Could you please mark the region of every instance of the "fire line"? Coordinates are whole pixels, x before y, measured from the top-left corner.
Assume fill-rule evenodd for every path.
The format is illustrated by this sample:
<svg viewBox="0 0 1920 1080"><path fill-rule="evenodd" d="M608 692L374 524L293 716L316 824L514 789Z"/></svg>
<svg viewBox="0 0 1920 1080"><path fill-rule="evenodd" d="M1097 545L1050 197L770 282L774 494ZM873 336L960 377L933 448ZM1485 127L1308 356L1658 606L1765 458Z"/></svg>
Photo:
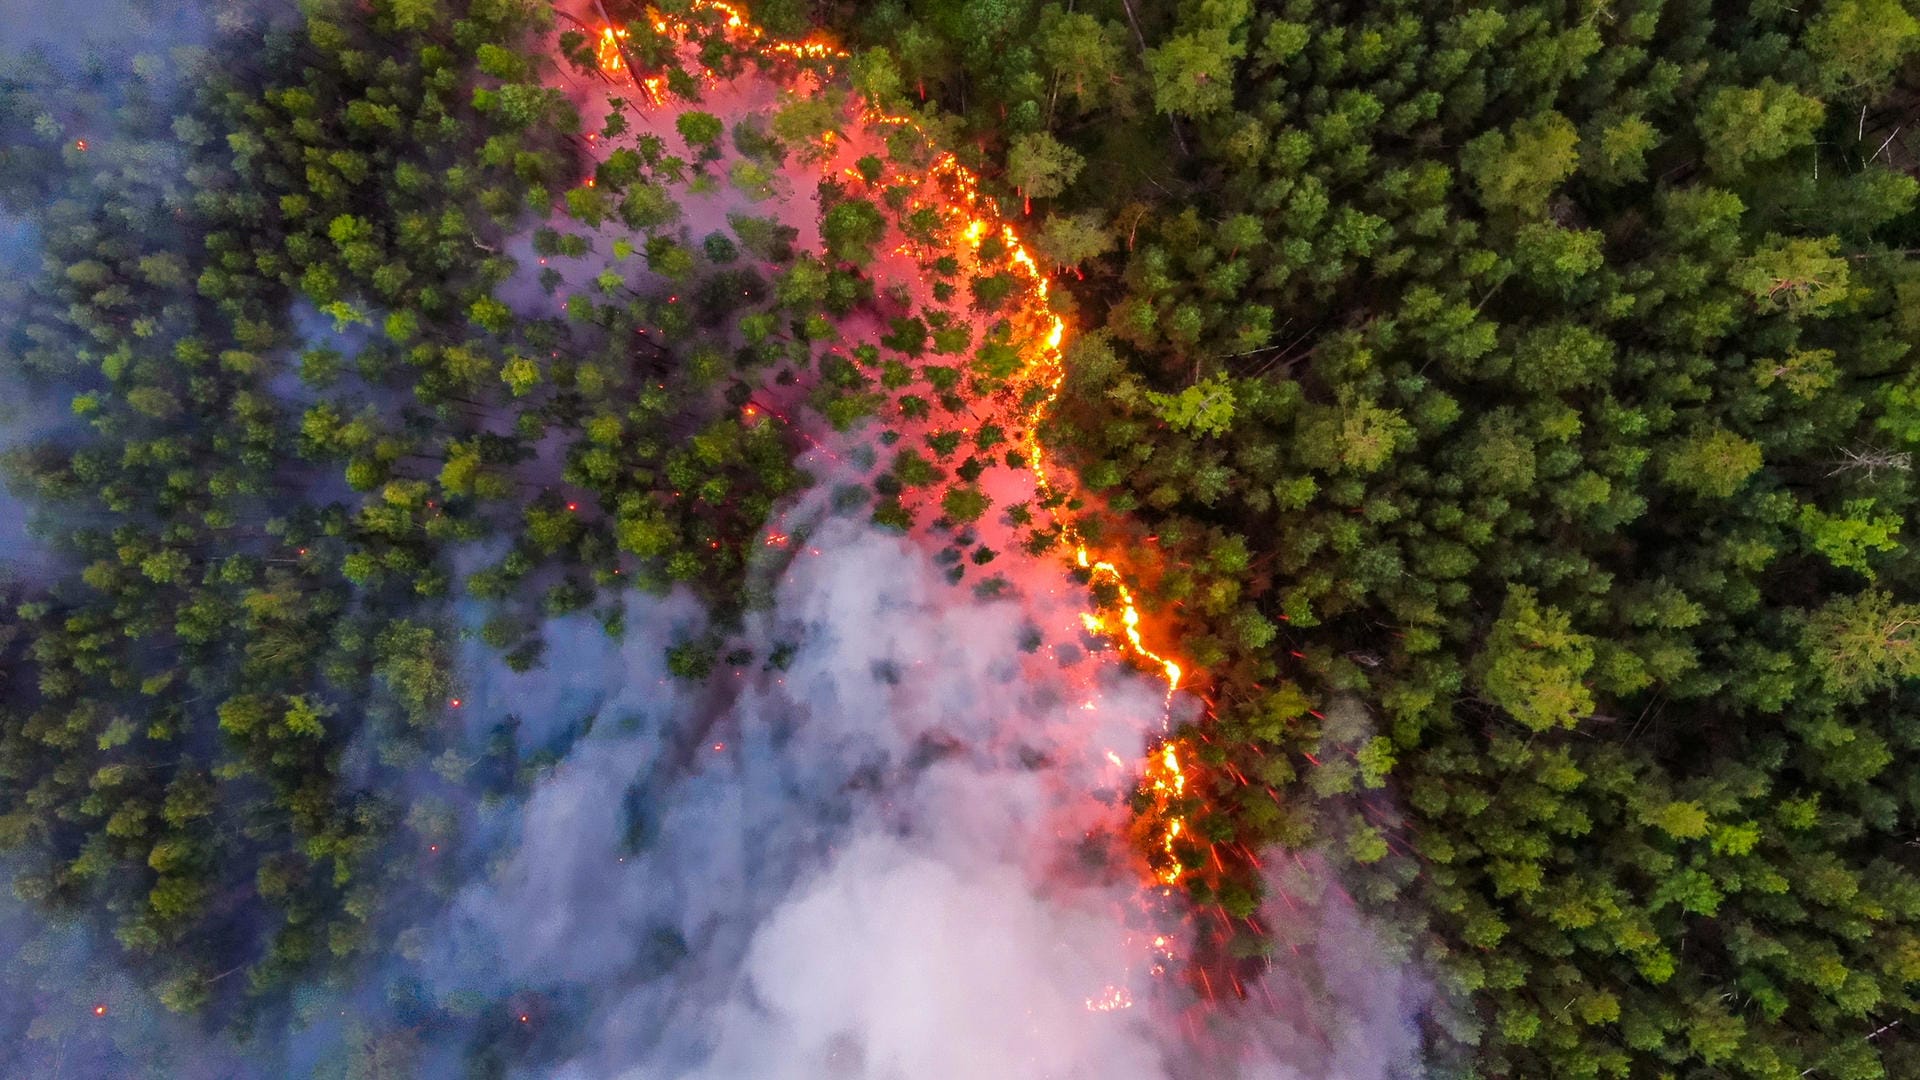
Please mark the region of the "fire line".
<svg viewBox="0 0 1920 1080"><path fill-rule="evenodd" d="M1028 349L1012 382L1035 388L1037 401L1025 415L1025 455L1042 499L1070 491L1072 481L1057 482L1048 471L1038 429L1057 400L1065 379L1065 322L1047 307L1051 281L989 199L980 194L978 177L949 152L938 152L921 180L952 193L941 209L977 256L989 236L997 236L1004 249L1002 268L1031 283L1026 318L1045 329L1037 349ZM1134 594L1117 564L1094 554L1070 517L1059 511L1054 516L1065 543L1073 547L1075 565L1086 574L1090 585L1108 585L1117 597L1117 619L1093 610L1081 614L1083 628L1110 641L1165 682L1165 710L1182 684L1183 666L1147 644ZM1141 770L1140 788L1152 802L1145 816L1153 823L1163 864L1150 872L1156 885L1177 886L1188 872L1176 849L1189 830L1187 815L1179 804L1187 797L1189 777L1178 740L1168 737L1147 755ZM737 7L722 0L691 0L688 16L710 13L720 16L721 31L736 48L754 47L767 54L812 61L844 61L850 54L823 40L812 38L798 42L773 41ZM631 79L659 104L666 80L631 72L626 59L627 28L605 25L598 30L595 54L604 73ZM701 28L685 16L668 15L650 7L645 13L656 33L684 44ZM870 106L863 119L870 124L921 129L914 117L887 113ZM1104 1010L1131 1006L1130 998L1106 996L1088 1006ZM787 538L774 532L765 539L769 546L781 546ZM1161 727L1166 728L1171 711L1163 711ZM716 81L717 73L707 69L705 76Z"/></svg>

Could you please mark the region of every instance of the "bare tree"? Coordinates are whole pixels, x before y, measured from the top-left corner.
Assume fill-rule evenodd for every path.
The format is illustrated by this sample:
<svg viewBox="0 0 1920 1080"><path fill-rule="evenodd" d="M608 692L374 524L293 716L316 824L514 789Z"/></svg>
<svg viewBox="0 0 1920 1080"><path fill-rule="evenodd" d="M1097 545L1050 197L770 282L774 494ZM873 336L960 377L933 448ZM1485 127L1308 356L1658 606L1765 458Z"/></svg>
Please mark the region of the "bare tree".
<svg viewBox="0 0 1920 1080"><path fill-rule="evenodd" d="M1864 470L1870 481L1880 469L1904 472L1911 470L1911 453L1872 447L1844 448L1840 459L1827 475L1831 477L1849 471Z"/></svg>

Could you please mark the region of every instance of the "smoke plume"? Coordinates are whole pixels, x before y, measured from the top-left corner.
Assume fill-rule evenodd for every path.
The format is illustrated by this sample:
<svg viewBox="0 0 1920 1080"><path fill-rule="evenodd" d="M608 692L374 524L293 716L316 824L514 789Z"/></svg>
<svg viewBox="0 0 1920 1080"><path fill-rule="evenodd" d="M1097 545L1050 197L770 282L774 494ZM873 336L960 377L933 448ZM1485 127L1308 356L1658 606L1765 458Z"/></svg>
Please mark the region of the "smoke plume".
<svg viewBox="0 0 1920 1080"><path fill-rule="evenodd" d="M755 658L720 675L721 691L688 688L666 676L660 646L697 628L699 609L683 598L630 602L624 644L582 618L549 624L550 666L524 675L474 668L474 718L515 717L528 747L587 726L516 811L489 863L423 931L422 968L436 998L505 1001L532 1025L567 1023L550 1075L568 1077L1175 1077L1195 1075L1380 1080L1418 1075L1420 982L1387 957L1323 868L1300 865L1277 885L1271 918L1306 949L1282 954L1244 1004L1202 1010L1169 970L1156 975L1141 961L1147 938L1181 931L1141 908L1138 870L1107 841L1125 826L1129 776L1104 755L1135 761L1156 729L1162 687L1095 652L1062 667L1046 644L1029 652L1020 627L1048 621L1048 605L1028 597L982 600L946 582L914 540L851 520L820 522L780 579L774 604L728 643ZM1187 1010L1228 1050L1201 1066L1184 1059ZM1103 1012L1090 1006L1116 990L1132 1007Z"/></svg>

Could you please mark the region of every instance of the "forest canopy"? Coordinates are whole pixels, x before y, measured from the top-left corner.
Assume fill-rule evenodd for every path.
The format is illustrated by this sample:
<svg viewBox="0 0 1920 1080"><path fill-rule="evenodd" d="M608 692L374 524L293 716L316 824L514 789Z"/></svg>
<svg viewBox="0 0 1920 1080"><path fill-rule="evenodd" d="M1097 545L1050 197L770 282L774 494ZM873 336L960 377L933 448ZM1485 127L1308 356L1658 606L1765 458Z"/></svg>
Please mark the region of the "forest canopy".
<svg viewBox="0 0 1920 1080"><path fill-rule="evenodd" d="M1145 593L1218 706L1193 736L1211 769L1191 852L1239 850L1241 870L1188 884L1196 900L1248 915L1258 884L1251 853L1277 842L1339 851L1359 897L1397 917L1404 945L1467 1005L1438 1015L1434 1056L1483 1076L1906 1076L1920 1068L1911 1039L1920 890L1911 840L1920 794L1898 763L1915 752L1913 502L1916 184L1914 13L1896 0L1791 5L1307 3L895 3L819 9L866 49L865 85L937 114L1029 210L1082 326L1051 431L1154 580ZM1271 949L1243 928L1233 950Z"/></svg>
<svg viewBox="0 0 1920 1080"><path fill-rule="evenodd" d="M1425 1019L1436 1076L1872 1078L1920 1075L1920 785L1900 766L1920 749L1920 564L1909 551L1920 418L1919 18L1904 1L1528 3L933 0L768 0L752 13L776 38L840 42L854 93L912 120L978 174L1054 275L1053 304L1073 330L1043 443L1090 491L1077 520L1143 579L1135 591L1212 708L1178 735L1199 765L1172 852L1208 939L1197 962L1251 971L1302 931L1261 918L1263 851L1317 851L1442 998ZM756 385L818 369L806 402L837 431L956 415L1019 367L1016 344L933 312L1002 313L1017 281L928 258L935 305L895 310L865 276L889 230L936 238L880 180L927 149L905 140L820 195L819 252L758 211L695 235L675 191L773 199L784 163L825 156L853 96L782 100L763 127L698 110L596 163L587 144L626 131L625 110L592 124L546 78L554 35L573 73L668 61L643 23L610 54L540 3L307 0L296 20L228 21L206 44L109 79L26 55L0 69L0 207L32 223L44 270L0 295L0 364L70 413L60 430L10 451L9 475L47 510L42 536L71 572L11 583L0 651L0 839L22 899L94 920L170 1009L241 1029L286 1012L301 985L393 947L408 900L440 888L387 856L442 841L461 802L505 798L539 768L504 731L484 761L453 753L444 720L461 706L452 656L470 636L517 672L543 663L542 620L587 611L618 637L623 592L691 590L726 621L765 602L751 572L775 508L809 487L796 437L746 410ZM980 474L1026 464L990 424L899 448L834 506L904 531L920 506L958 535L993 511ZM670 672L694 683L737 661L715 633L661 643ZM888 314L880 345L817 359L854 312ZM953 581L998 553L954 547ZM561 271L590 255L606 265L584 285Z"/></svg>

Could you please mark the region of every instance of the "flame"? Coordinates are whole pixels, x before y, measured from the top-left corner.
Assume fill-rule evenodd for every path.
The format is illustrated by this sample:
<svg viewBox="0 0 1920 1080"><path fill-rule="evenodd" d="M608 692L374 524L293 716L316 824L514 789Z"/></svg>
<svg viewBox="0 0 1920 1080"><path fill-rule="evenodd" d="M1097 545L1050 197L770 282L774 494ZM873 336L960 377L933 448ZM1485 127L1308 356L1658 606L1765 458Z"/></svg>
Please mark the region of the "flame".
<svg viewBox="0 0 1920 1080"><path fill-rule="evenodd" d="M1180 762L1177 744L1171 740L1163 743L1156 754L1149 756L1143 780L1143 787L1153 799L1154 818L1165 821L1159 846L1166 860L1155 875L1160 882L1169 886L1178 884L1185 871L1175 851L1175 844L1185 831L1185 817L1172 805L1185 796L1187 779Z"/></svg>
<svg viewBox="0 0 1920 1080"><path fill-rule="evenodd" d="M798 42L764 41L765 31L748 20L743 10L722 0L693 0L688 9L689 13L710 12L721 16L721 32L736 47L757 47L762 53L815 61L835 61L847 59L848 54L823 33L817 32ZM602 71L617 76L626 69L622 43L629 39L629 31L623 27L602 27L596 42L596 56ZM656 33L686 41L699 29L692 21L648 8L647 17ZM661 102L666 80L656 75L638 80L657 105Z"/></svg>
<svg viewBox="0 0 1920 1080"><path fill-rule="evenodd" d="M1064 347L1068 331L1064 321L1049 309L1050 279L988 197L981 194L978 177L949 152L937 153L921 177L904 177L940 194L936 203L913 199L909 211L931 206L945 217L946 224L978 257L989 235L1002 240L1000 268L1027 282L1030 302L1022 313L1033 343L1024 352L1024 367L1011 378L1011 388L1037 390L1023 419L1025 456L1043 502L1072 483L1056 481L1049 472L1038 430L1058 399L1065 378ZM1179 663L1147 643L1134 594L1118 564L1093 552L1071 519L1056 513L1056 523L1091 585L1108 587L1116 598L1117 618L1094 611L1080 613L1086 631L1110 640L1137 662L1158 673L1166 684L1165 703L1168 708L1186 673ZM686 43L711 30L717 15L719 32L738 49L825 63L828 71L850 54L819 34L797 42L769 40L740 7L725 0L690 0L685 17L647 9L654 31ZM1183 803L1190 783L1177 739L1161 741L1143 763L1140 786L1149 797L1149 846L1159 854L1151 877L1158 885L1177 886L1190 868L1181 863L1175 846L1190 830ZM625 29L608 26L599 32L597 55L605 72L624 72L621 43L629 36ZM870 104L862 118L868 125L921 128L913 116L890 114ZM1099 997L1088 1000L1088 1008L1103 1012L1132 1006L1125 989L1110 987ZM657 104L664 97L665 79L651 74L634 79ZM1173 954L1164 937L1154 939L1155 949L1171 962ZM788 538L775 532L766 538L768 546L783 546ZM921 246L910 241L899 250L910 255ZM705 68L705 79L717 83L721 74ZM757 409L747 405L743 415L753 418Z"/></svg>
<svg viewBox="0 0 1920 1080"><path fill-rule="evenodd" d="M1134 1004L1130 992L1124 987L1109 985L1098 996L1086 999L1085 1006L1088 1011L1099 1012L1110 1012L1131 1008Z"/></svg>
<svg viewBox="0 0 1920 1080"><path fill-rule="evenodd" d="M1076 547L1076 561L1081 568L1089 570L1092 580L1111 582L1119 595L1122 627L1120 634L1126 649L1161 670L1167 683L1167 696L1169 701L1179 686L1183 670L1179 664L1160 655L1145 644L1138 628L1140 618L1131 593L1117 567L1109 561L1092 561L1084 544ZM1104 619L1094 613L1083 613L1081 619L1089 630L1096 633L1108 633Z"/></svg>
<svg viewBox="0 0 1920 1080"><path fill-rule="evenodd" d="M622 43L629 38L629 31L608 26L602 29L598 38L596 48L596 58L602 70L609 74L618 74L625 69Z"/></svg>
<svg viewBox="0 0 1920 1080"><path fill-rule="evenodd" d="M1063 319L1047 310L1050 282L1010 224L1001 223L998 230L1005 243L1005 263L1032 283L1035 314L1045 313L1046 329L1042 344L1015 379L1045 388L1025 419L1025 450L1038 492L1043 498L1058 493L1056 483L1048 471L1038 429L1057 400L1066 375L1062 349L1066 331ZM1119 628L1097 612L1081 612L1081 622L1088 632L1108 638L1149 668L1157 668L1166 684L1165 703L1169 708L1185 674L1181 665L1148 645L1140 629L1141 617L1132 591L1115 562L1094 558L1071 518L1055 515L1064 537L1074 548L1075 564L1088 573L1089 584L1109 584L1118 598ZM1153 875L1160 884L1178 885L1188 869L1176 854L1176 842L1188 831L1184 810L1177 804L1187 789L1187 777L1174 741L1168 739L1146 763L1141 786L1153 799L1148 819L1159 834L1158 848L1166 861ZM975 213L966 223L962 234L977 251L998 217L991 204L978 195L978 179L948 152L937 157L931 169L937 175L945 175Z"/></svg>

